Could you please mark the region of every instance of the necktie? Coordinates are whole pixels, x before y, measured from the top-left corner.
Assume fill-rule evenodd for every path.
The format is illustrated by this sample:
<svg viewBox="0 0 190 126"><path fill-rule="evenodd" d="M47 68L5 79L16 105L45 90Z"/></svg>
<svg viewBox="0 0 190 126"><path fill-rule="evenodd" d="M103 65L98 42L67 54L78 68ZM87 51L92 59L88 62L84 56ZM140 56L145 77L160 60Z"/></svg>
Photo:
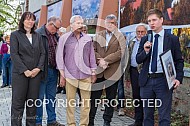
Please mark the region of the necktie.
<svg viewBox="0 0 190 126"><path fill-rule="evenodd" d="M157 70L157 63L158 49L158 40L159 34L157 34L153 37L155 37L153 49L152 57L151 70L154 74Z"/></svg>

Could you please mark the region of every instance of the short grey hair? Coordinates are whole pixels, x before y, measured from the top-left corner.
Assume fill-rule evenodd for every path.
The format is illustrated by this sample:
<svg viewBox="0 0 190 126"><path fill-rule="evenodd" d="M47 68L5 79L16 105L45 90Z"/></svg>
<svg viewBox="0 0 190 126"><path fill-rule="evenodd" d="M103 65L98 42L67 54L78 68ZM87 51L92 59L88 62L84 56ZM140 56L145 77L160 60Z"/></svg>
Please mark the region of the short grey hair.
<svg viewBox="0 0 190 126"><path fill-rule="evenodd" d="M107 15L105 19L106 20L113 20L113 18L116 22L117 24L117 17L113 14L109 14L111 15Z"/></svg>
<svg viewBox="0 0 190 126"><path fill-rule="evenodd" d="M49 18L48 19L48 23L50 23L51 22L56 23L57 20L61 22L59 23L62 23L62 21L59 17L53 16Z"/></svg>
<svg viewBox="0 0 190 126"><path fill-rule="evenodd" d="M139 26L143 26L147 32L148 28L147 24L143 23L139 23L138 25L137 23L136 29L136 31Z"/></svg>
<svg viewBox="0 0 190 126"><path fill-rule="evenodd" d="M74 23L76 18L84 19L81 17L83 16L77 15L75 15L71 17L70 20L70 24Z"/></svg>

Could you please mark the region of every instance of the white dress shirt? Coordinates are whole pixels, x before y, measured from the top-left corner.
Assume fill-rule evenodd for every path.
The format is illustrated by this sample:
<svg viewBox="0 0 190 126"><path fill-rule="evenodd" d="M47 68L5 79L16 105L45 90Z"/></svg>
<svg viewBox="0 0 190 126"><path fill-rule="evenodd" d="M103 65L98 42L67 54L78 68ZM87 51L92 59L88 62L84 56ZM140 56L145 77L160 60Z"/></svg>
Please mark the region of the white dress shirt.
<svg viewBox="0 0 190 126"><path fill-rule="evenodd" d="M163 50L164 36L164 29L163 29L158 33L153 32L153 38L152 49L151 53L152 51L151 56L150 62L151 60L149 67L149 73L152 73L151 69L152 57L153 50L155 37L154 38L155 34L159 34L158 41L158 48L157 63L157 69L156 73L163 73L163 71L161 63L159 56L162 52L163 54Z"/></svg>

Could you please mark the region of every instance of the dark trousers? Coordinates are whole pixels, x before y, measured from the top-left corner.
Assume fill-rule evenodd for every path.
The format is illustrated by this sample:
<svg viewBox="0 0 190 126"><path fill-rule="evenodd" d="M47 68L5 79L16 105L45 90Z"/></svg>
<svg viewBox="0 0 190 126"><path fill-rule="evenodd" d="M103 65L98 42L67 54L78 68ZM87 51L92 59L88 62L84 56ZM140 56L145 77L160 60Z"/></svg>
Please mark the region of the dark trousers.
<svg viewBox="0 0 190 126"><path fill-rule="evenodd" d="M172 94L173 90L168 90L167 82L164 76L163 77L153 78L149 78L145 86L140 88L141 98L146 99L148 99L152 101L151 99L157 99L161 100L161 104L158 100L157 105L159 106L158 108L159 122L159 126L170 126L171 107L172 103ZM155 107L151 107L155 104L154 102L150 104L151 103L146 100L144 103L145 103L144 108L144 120L143 122L144 126L154 126L154 115Z"/></svg>
<svg viewBox="0 0 190 126"><path fill-rule="evenodd" d="M95 84L92 85L91 100L91 107L89 115L89 126L94 125L94 119L96 114L97 108L98 107L96 103L97 103L96 100L99 100L102 94L102 92L105 84L106 98L108 101L108 105L105 105L105 110L103 115L103 119L106 121L111 122L111 119L113 116L114 109L112 105L113 105L110 101L116 98L118 84L118 80L117 82L107 80L103 77L104 78L98 78Z"/></svg>
<svg viewBox="0 0 190 126"><path fill-rule="evenodd" d="M117 108L120 109L120 108L124 108L124 102L120 101L124 99L125 99L124 88L123 76L119 79L118 84L118 94L117 92L118 98L118 104Z"/></svg>
<svg viewBox="0 0 190 126"><path fill-rule="evenodd" d="M140 123L144 122L143 121L143 104L141 100L140 93L140 88L138 83L138 79L139 73L136 67L132 67L131 65L130 70L130 77L132 88L132 92L133 98L135 101L134 105L139 107L135 107L135 114L134 119L135 117L135 122ZM138 102L139 101L141 102Z"/></svg>
<svg viewBox="0 0 190 126"><path fill-rule="evenodd" d="M27 78L24 74L12 73L12 97L11 116L11 126L22 126L22 121L23 113L25 106L25 102L26 104L26 126L35 126L36 124L35 118L36 114L36 110L35 101L38 97L40 85L41 77L41 73L40 73L34 78Z"/></svg>

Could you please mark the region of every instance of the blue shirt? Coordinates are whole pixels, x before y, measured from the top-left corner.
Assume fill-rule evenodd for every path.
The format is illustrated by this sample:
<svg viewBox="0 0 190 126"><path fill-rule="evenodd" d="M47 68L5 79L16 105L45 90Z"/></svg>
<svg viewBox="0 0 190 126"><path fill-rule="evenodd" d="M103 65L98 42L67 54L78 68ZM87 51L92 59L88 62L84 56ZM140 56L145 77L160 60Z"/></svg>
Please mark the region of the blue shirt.
<svg viewBox="0 0 190 126"><path fill-rule="evenodd" d="M141 42L136 39L138 38L135 38L134 43L135 41L134 45L131 56L131 66L135 67L139 66L138 65L136 61L136 54L137 54L140 43Z"/></svg>

